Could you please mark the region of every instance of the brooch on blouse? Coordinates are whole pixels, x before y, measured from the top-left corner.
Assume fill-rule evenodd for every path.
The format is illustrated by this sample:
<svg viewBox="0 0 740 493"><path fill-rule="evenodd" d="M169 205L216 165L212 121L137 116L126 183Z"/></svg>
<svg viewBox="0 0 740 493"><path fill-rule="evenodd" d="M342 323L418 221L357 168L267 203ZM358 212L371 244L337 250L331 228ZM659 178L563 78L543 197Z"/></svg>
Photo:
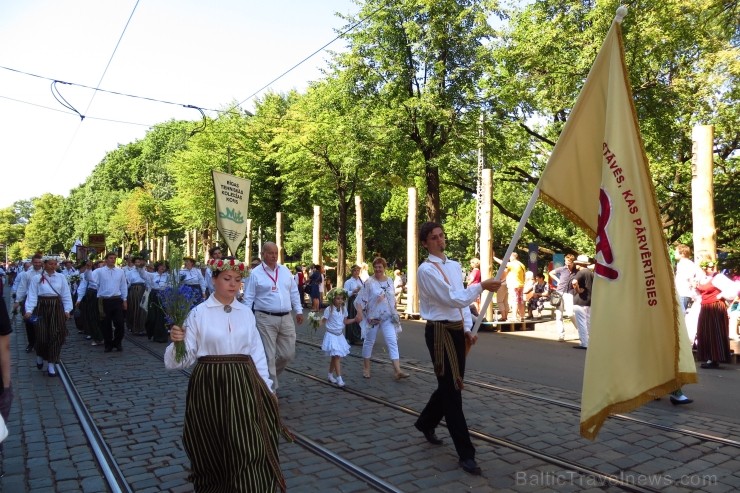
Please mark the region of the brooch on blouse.
<svg viewBox="0 0 740 493"><path fill-rule="evenodd" d="M223 308L226 313L230 313L232 311L232 307L229 305L224 305L224 307Z"/></svg>

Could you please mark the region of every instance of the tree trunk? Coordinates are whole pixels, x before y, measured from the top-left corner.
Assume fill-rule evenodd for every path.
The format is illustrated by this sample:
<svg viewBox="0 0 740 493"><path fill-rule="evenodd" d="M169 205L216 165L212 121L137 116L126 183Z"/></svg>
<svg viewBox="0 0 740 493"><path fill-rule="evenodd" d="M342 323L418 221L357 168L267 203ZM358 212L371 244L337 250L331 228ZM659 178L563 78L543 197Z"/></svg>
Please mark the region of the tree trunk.
<svg viewBox="0 0 740 493"><path fill-rule="evenodd" d="M440 198L439 200L440 188L439 171L437 166L432 166L428 160L425 165L426 187L426 197L425 202L426 208L427 220L440 223Z"/></svg>
<svg viewBox="0 0 740 493"><path fill-rule="evenodd" d="M347 216L349 207L344 194L340 192L339 199L339 217L337 237L337 258L338 258L336 271L337 275L336 287L342 288L346 274L346 255L348 239L347 238Z"/></svg>
<svg viewBox="0 0 740 493"><path fill-rule="evenodd" d="M418 255L418 232L417 219L418 215L417 196L417 190L414 186L408 189L407 240L407 260L406 303L406 313L410 315L415 315L419 314L419 306L417 285Z"/></svg>

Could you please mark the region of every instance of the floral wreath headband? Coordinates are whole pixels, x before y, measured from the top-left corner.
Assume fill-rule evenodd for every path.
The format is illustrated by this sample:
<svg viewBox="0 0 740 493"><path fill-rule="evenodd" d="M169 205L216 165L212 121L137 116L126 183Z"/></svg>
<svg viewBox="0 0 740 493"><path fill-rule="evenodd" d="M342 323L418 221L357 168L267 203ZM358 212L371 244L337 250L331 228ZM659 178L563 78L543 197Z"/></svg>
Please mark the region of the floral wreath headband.
<svg viewBox="0 0 740 493"><path fill-rule="evenodd" d="M716 261L710 260L702 260L699 265L702 269L707 268L713 268L717 265Z"/></svg>
<svg viewBox="0 0 740 493"><path fill-rule="evenodd" d="M326 295L327 299L333 306L334 303L334 299L338 296L342 296L346 301L348 297L348 293L343 289L339 288L332 288Z"/></svg>
<svg viewBox="0 0 740 493"><path fill-rule="evenodd" d="M216 271L220 272L227 271L234 271L239 273L243 277L248 276L248 269L246 265L239 260L233 259L210 259L208 262L208 268L212 271Z"/></svg>

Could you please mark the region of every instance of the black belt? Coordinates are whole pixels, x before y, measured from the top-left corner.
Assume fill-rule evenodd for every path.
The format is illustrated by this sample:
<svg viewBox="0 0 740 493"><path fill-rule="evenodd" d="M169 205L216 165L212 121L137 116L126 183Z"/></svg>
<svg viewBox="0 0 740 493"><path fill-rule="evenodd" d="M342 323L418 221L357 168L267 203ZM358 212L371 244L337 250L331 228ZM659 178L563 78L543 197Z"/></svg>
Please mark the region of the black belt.
<svg viewBox="0 0 740 493"><path fill-rule="evenodd" d="M278 317L282 317L290 314L290 312L271 312L260 310L254 310L257 312L263 313L269 315Z"/></svg>
<svg viewBox="0 0 740 493"><path fill-rule="evenodd" d="M121 299L121 296L119 295L117 296L99 296L99 298L106 300L112 300Z"/></svg>
<svg viewBox="0 0 740 493"><path fill-rule="evenodd" d="M140 283L131 283L131 286L138 286L142 285L142 286L146 284L143 282Z"/></svg>

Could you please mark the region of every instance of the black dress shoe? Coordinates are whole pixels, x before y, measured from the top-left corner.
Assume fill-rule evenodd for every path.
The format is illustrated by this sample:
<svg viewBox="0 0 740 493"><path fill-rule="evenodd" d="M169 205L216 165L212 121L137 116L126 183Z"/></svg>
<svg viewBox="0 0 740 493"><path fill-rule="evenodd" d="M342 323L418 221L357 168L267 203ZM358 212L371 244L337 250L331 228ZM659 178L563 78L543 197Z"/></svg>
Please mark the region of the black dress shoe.
<svg viewBox="0 0 740 493"><path fill-rule="evenodd" d="M693 400L689 398L679 399L672 395L670 397L670 402L674 405L681 405L690 404L694 401Z"/></svg>
<svg viewBox="0 0 740 493"><path fill-rule="evenodd" d="M426 440L430 443L434 445L440 445L444 442L436 436L435 430L422 430L419 426L415 424L415 426L418 430L422 432Z"/></svg>
<svg viewBox="0 0 740 493"><path fill-rule="evenodd" d="M474 459L467 459L463 460L459 460L459 464L465 472L475 475L481 475L482 471Z"/></svg>
<svg viewBox="0 0 740 493"><path fill-rule="evenodd" d="M715 361L709 361L711 362L701 363L700 367L704 369L715 369L719 368L719 363Z"/></svg>
<svg viewBox="0 0 740 493"><path fill-rule="evenodd" d="M26 354L27 353L29 353L34 350L32 349L34 348L33 344L29 344L25 349Z"/></svg>
<svg viewBox="0 0 740 493"><path fill-rule="evenodd" d="M110 346L105 346L104 351L106 353L110 353L112 351L112 347Z"/></svg>
<svg viewBox="0 0 740 493"><path fill-rule="evenodd" d="M36 363L37 370L38 368L39 370L42 369L43 365L43 363Z"/></svg>

